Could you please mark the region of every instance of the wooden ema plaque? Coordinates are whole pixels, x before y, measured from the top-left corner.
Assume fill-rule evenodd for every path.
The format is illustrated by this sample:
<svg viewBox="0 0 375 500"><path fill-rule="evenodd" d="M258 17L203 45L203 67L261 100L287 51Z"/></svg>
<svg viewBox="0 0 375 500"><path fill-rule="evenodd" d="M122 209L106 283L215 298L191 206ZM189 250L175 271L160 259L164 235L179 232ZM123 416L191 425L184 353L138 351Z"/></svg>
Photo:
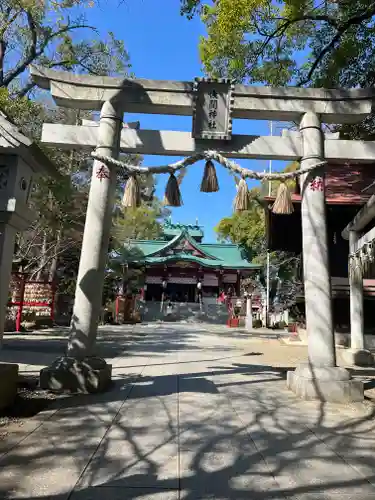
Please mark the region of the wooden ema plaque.
<svg viewBox="0 0 375 500"><path fill-rule="evenodd" d="M49 318L53 323L54 319L55 293L55 288L54 283L50 282L36 281L27 281L27 275L24 273L12 273L10 283L8 308L17 308L16 319L16 332L21 331L22 317L24 312L35 312L35 315L40 318Z"/></svg>
<svg viewBox="0 0 375 500"><path fill-rule="evenodd" d="M47 306L51 304L53 298L53 294L52 287L50 283L36 283L30 282L25 284L25 288L24 301L25 305L30 307L35 306Z"/></svg>

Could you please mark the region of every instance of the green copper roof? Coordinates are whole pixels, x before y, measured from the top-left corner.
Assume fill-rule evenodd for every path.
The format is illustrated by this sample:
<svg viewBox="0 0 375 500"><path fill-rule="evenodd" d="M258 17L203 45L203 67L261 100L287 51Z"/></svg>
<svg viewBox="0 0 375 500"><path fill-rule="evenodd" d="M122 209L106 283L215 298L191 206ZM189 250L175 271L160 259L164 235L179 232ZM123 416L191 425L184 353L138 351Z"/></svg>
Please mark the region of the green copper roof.
<svg viewBox="0 0 375 500"><path fill-rule="evenodd" d="M137 240L132 242L132 247L144 256L134 261L148 265L152 265L163 264L175 261L184 261L197 263L203 267L216 268L239 269L260 269L262 266L250 263L243 257L241 250L237 245L227 244L202 244L194 240L190 233L184 229L170 241L160 240Z"/></svg>
<svg viewBox="0 0 375 500"><path fill-rule="evenodd" d="M183 231L188 232L191 237L196 238L203 238L204 234L201 227L199 225L181 224L177 223L173 223L168 220L163 224L163 234L168 237L169 236L177 236Z"/></svg>

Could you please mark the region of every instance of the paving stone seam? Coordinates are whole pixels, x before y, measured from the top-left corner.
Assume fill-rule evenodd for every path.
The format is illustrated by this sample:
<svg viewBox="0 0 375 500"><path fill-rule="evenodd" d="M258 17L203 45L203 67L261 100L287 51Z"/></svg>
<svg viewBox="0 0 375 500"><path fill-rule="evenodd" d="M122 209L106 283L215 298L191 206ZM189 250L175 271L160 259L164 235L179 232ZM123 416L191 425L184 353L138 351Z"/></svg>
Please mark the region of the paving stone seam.
<svg viewBox="0 0 375 500"><path fill-rule="evenodd" d="M135 485L113 486L109 486L105 484L100 485L94 486L95 489L111 489L115 491L123 489L124 490L132 489L137 490L137 489L142 490L146 489L147 490L168 491L166 492L172 491L170 492L178 491L179 493L179 489L175 488L150 485L146 486L140 485ZM73 493L77 493L75 492L73 491Z"/></svg>
<svg viewBox="0 0 375 500"><path fill-rule="evenodd" d="M290 499L290 496L286 496L286 493L284 493L280 483L278 481L272 472L272 471L265 456L264 456L249 432L247 429L248 425L246 423L241 417L234 406L228 394L223 393L229 401L229 405L238 418L240 422L242 422L244 429L245 433L253 444L257 452L261 458L264 464L266 469L275 482L279 489L279 492L284 498L286 500Z"/></svg>
<svg viewBox="0 0 375 500"><path fill-rule="evenodd" d="M51 413L48 409L46 413L50 413L50 414L43 418L41 422L34 429L30 431L25 433L25 435L18 440L12 445L3 452L0 452L0 462L11 452L16 448L26 439L39 429L43 425L57 414L62 408L63 401L58 402L58 407ZM25 366L25 370L23 371L27 371L28 367L33 367L32 363ZM114 359L121 356L119 354L115 354L117 355L110 359ZM146 365L142 369L141 373L138 375L137 379L143 372ZM130 391L124 401L125 402L127 398L131 391ZM134 327L132 327L132 332L134 331ZM39 414L36 418L40 418ZM113 421L111 424L112 425Z"/></svg>
<svg viewBox="0 0 375 500"><path fill-rule="evenodd" d="M144 365L135 380L132 382L130 390L127 393L123 401L112 419L109 424L107 428L95 449L88 460L85 466L81 472L75 484L67 496L65 500L70 500L72 496L75 492L75 489L80 482L83 476L87 470L99 448L108 434L113 424L115 423L118 416L126 402L133 390L137 382L142 375L147 365Z"/></svg>
<svg viewBox="0 0 375 500"><path fill-rule="evenodd" d="M324 438L320 438L307 424L303 423L302 424L307 430L313 434L315 438L325 446L335 455L343 462L353 470L360 476L364 479L366 480L366 482L372 486L375 486L363 473L349 462L346 459L330 446L330 444L325 441ZM374 498L375 496L375 487L374 489Z"/></svg>
<svg viewBox="0 0 375 500"><path fill-rule="evenodd" d="M371 486L375 486L374 484L370 482L366 476L355 467L349 463L346 459L339 454L328 444L321 438L306 424L302 422L302 426L307 430L320 442L325 446L344 463L352 469L357 474L362 478ZM245 428L245 432L254 445L266 466L267 469L272 476L274 480L279 487L280 493L284 495L283 489L272 472L267 460L257 446L256 443L249 432ZM230 405L235 413L246 428L246 424L241 417L233 405L228 395L226 395ZM375 497L375 489L374 491L374 499ZM290 497L284 497L287 499Z"/></svg>
<svg viewBox="0 0 375 500"><path fill-rule="evenodd" d="M44 418L43 419L34 429L28 432L15 443L8 448L5 452L0 453L0 462L4 460L8 454L14 450L16 448L25 440L35 432L61 410L61 404L63 403L60 403L58 408L55 410L49 415Z"/></svg>

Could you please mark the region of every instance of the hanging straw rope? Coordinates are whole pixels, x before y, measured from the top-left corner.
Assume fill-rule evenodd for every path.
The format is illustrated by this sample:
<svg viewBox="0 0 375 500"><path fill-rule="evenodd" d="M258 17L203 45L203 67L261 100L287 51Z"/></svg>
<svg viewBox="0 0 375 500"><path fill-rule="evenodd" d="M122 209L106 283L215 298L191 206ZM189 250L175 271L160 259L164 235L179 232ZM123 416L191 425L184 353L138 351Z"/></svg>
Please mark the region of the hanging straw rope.
<svg viewBox="0 0 375 500"><path fill-rule="evenodd" d="M166 186L165 194L163 202L166 206L178 207L182 206L182 198L181 193L179 188L179 184L178 180L174 174L172 173L170 176Z"/></svg>
<svg viewBox="0 0 375 500"><path fill-rule="evenodd" d="M122 201L122 205L126 208L133 207L139 207L141 200L141 196L139 184L136 176L132 176L128 178L126 183L123 197Z"/></svg>
<svg viewBox="0 0 375 500"><path fill-rule="evenodd" d="M291 196L287 186L284 184L286 180L298 177L326 164L326 161L321 161L307 167L292 172L274 173L258 172L244 168L215 151L207 151L195 154L184 159L168 165L164 165L156 167L141 167L131 165L107 156L100 155L96 151L92 153L92 157L101 162L119 169L129 176L167 173L171 174L166 190L165 203L171 206L182 206L182 200L178 181L174 175L177 171L182 170L184 175L187 167L201 160L206 160L205 175L201 185L210 192L218 189L218 185L216 175L216 171L211 168L210 164L212 160L216 161L232 173L239 174L241 178L234 204L236 210L247 210L249 205L249 194L246 182L247 178L258 180L279 180L283 183L279 188L273 207L273 212L277 214L289 214L293 212L293 206ZM209 176L209 184L207 179Z"/></svg>
<svg viewBox="0 0 375 500"><path fill-rule="evenodd" d="M309 172L320 166L326 165L327 161L321 161L307 167L292 172L276 173L258 172L244 168L239 165L235 162L227 159L219 153L214 151L208 151L196 154L171 164L152 167L140 167L128 164L110 157L101 155L95 151L90 154L93 158L102 162L107 165L110 165L123 170L129 175L133 174L153 174L172 173L194 164L201 160L215 160L225 168L233 172L238 174L243 178L248 178L256 180L283 180L292 179Z"/></svg>
<svg viewBox="0 0 375 500"><path fill-rule="evenodd" d="M249 209L249 192L247 184L245 179L243 177L239 182L236 196L234 200L234 207L235 211L244 211Z"/></svg>
<svg viewBox="0 0 375 500"><path fill-rule="evenodd" d="M285 182L281 182L278 188L275 201L272 207L272 212L276 214L291 215L294 211L291 194L289 189Z"/></svg>
<svg viewBox="0 0 375 500"><path fill-rule="evenodd" d="M207 160L205 165L204 172L201 184L200 191L208 193L215 192L219 191L219 186L216 171L214 164L211 160Z"/></svg>

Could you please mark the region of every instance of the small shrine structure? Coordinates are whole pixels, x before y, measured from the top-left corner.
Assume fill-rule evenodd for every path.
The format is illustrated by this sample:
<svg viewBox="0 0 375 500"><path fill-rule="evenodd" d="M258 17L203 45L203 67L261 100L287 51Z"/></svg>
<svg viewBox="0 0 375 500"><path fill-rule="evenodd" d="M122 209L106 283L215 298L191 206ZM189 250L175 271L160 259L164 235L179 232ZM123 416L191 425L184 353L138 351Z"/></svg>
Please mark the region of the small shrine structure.
<svg viewBox="0 0 375 500"><path fill-rule="evenodd" d="M370 198L375 192L375 185L373 185L373 174L371 165L362 164L334 163L329 163L326 169L325 190L329 264L331 278L332 294L333 321L336 332L341 333L351 332L348 260L349 248L349 241L342 236L342 229L352 220L359 210ZM268 246L271 251L285 251L300 255L303 261L302 248L301 204L302 196L300 184L297 180L292 198L294 212L288 215L276 214L272 212L272 206L275 200L275 196L268 196L264 197ZM373 322L372 314L375 298L375 281L373 272L364 283L364 322L369 328ZM305 295L297 298L302 315L305 308Z"/></svg>
<svg viewBox="0 0 375 500"><path fill-rule="evenodd" d="M161 238L157 240L137 240L132 242L132 247L136 250L137 260L129 264L129 266L142 266L144 270L145 296L146 301L161 301L163 291L162 286L164 280L167 284L167 293L171 300L182 302L197 302L197 284L199 280L202 284L202 295L204 300L216 302L220 291L228 292L231 287L233 296L240 296L240 280L254 275L262 266L255 264L249 263L243 251L238 245L222 243L203 243L204 234L202 226L177 224L168 221L164 224Z"/></svg>
<svg viewBox="0 0 375 500"><path fill-rule="evenodd" d="M9 300L9 287L17 232L25 230L35 219L37 215L31 208L30 202L34 183L40 175L50 176L59 180L61 176L56 167L43 152L36 143L22 134L18 128L4 112L0 111L0 347L1 347L5 325L6 313Z"/></svg>

